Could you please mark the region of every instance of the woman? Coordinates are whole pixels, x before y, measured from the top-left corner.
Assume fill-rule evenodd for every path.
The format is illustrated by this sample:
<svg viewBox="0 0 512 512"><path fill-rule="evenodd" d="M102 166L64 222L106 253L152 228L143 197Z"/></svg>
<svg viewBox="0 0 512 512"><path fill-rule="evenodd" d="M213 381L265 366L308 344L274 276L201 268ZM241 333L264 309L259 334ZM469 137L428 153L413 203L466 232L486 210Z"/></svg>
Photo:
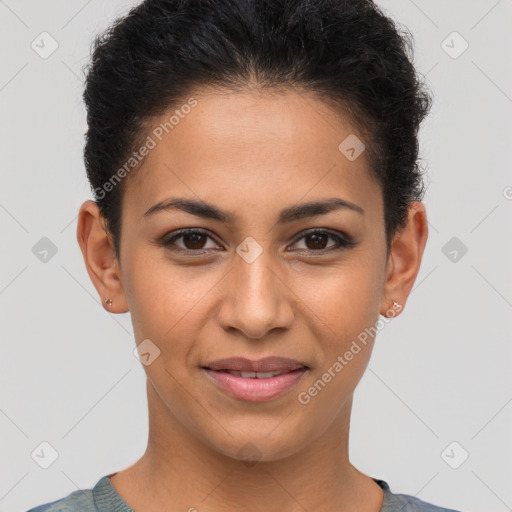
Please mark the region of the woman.
<svg viewBox="0 0 512 512"><path fill-rule="evenodd" d="M418 158L418 127L432 104L409 58L410 42L370 0L312 1L211 0L207 1L145 0L96 40L84 94L89 120L84 157L95 201L86 201L80 209L77 234L87 270L108 312L131 314L138 353L146 371L150 429L146 453L129 468L102 477L94 487L35 508L31 512L66 510L87 511L305 511L447 511L413 497L392 493L386 481L360 473L349 461L348 442L353 393L367 366L380 324L401 313L417 276L427 238L427 223Z"/></svg>

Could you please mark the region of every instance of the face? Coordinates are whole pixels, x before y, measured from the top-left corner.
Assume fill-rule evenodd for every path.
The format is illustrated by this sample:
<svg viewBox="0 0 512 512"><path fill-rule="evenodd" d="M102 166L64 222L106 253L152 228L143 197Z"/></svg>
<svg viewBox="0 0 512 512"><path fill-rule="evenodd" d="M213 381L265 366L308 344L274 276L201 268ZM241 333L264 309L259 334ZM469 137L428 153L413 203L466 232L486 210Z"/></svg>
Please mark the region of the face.
<svg viewBox="0 0 512 512"><path fill-rule="evenodd" d="M151 347L150 365L143 366L149 380L149 411L221 454L240 459L249 445L261 460L275 460L298 452L323 435L338 431L348 418L353 391L367 366L374 340L370 334L387 302L384 291L388 267L385 237L382 191L370 173L366 153L350 160L337 148L346 137L358 133L354 126L310 93L223 93L200 91L193 95L198 103L168 131L147 132L155 143L138 175L130 176L123 197L120 263L121 292L133 321L136 343ZM228 358L244 358L252 362L270 357L286 358L298 363L298 369L267 380L226 373L228 363L213 363ZM275 368L262 364L260 371ZM167 121L172 112L155 123Z"/></svg>

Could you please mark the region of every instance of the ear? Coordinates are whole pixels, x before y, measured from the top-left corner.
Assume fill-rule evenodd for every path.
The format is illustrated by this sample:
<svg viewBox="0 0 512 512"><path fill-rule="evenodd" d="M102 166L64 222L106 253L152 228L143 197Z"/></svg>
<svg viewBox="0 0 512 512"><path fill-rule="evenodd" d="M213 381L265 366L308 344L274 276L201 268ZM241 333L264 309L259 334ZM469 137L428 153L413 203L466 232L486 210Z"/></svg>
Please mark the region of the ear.
<svg viewBox="0 0 512 512"><path fill-rule="evenodd" d="M387 264L385 285L381 308L381 314L387 317L396 315L402 311L413 286L419 270L428 235L428 226L425 207L423 203L418 201L414 201L409 204L407 223L404 228L394 235ZM397 302L401 307L392 308L393 301Z"/></svg>
<svg viewBox="0 0 512 512"><path fill-rule="evenodd" d="M106 228L105 219L101 214L97 205L94 201L88 200L81 205L79 212L77 230L77 239L84 258L87 271L100 297L103 307L108 311L114 313L123 313L128 311L124 290L122 284L119 263L115 255L110 234ZM106 304L107 299L112 299L111 305Z"/></svg>

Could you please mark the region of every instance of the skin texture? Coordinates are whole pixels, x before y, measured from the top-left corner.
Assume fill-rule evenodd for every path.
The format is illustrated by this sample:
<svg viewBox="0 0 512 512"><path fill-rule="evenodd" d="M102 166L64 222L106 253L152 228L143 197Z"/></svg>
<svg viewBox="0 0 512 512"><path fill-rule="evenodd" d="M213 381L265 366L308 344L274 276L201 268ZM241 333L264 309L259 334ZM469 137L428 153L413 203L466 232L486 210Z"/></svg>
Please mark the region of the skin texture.
<svg viewBox="0 0 512 512"><path fill-rule="evenodd" d="M420 202L411 203L407 225L394 237L389 258L386 252L382 192L369 171L365 152L352 162L337 149L342 140L358 131L312 93L247 91L225 93L197 90L197 106L149 152L139 175L129 176L123 202L120 262L114 256L111 242L95 203L87 200L80 209L77 236L89 274L102 300L112 298L112 306L103 305L114 314L130 311L137 344L149 337L161 353L146 370L150 429L147 451L134 465L111 476L112 485L133 509L143 512L196 509L200 512L228 510L293 512L306 510L379 512L384 496L379 486L350 463L348 455L349 427L353 393L367 366L374 342L373 338L306 406L297 400L298 393L308 390L349 348L359 334L389 312L394 299L404 307L417 275L427 238L426 207ZM293 389L281 397L260 403L245 402L228 396L206 377L201 367L212 361L235 356L257 359L273 355L299 360L310 368ZM232 213L237 218L232 224L204 218L176 210L162 211L146 218L142 215L153 205L171 196L204 200ZM344 208L280 225L276 223L281 210L295 204L335 197L360 205L364 214ZM207 253L197 256L176 253L157 242L165 235L182 228L200 228L212 235L194 240L183 238L174 241L175 247ZM323 228L349 236L357 245L336 250L336 240L326 236L316 240L300 233L313 228ZM235 250L248 237L255 238L263 252L249 264ZM259 460L251 465L243 458L248 450Z"/></svg>

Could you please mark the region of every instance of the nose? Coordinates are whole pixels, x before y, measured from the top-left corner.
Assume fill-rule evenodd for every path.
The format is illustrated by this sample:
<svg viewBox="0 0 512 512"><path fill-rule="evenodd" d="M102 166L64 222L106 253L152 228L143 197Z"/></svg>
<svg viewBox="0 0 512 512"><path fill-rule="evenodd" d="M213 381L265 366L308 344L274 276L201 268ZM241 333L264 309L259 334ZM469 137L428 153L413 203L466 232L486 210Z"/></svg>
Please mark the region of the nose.
<svg viewBox="0 0 512 512"><path fill-rule="evenodd" d="M269 251L265 249L256 260L249 263L237 255L235 257L234 267L226 277L226 287L222 303L218 311L218 320L224 330L231 331L238 331L244 334L247 338L256 339L261 339L273 330L283 330L290 327L294 319L293 302L293 293L284 281L278 266L268 255Z"/></svg>

